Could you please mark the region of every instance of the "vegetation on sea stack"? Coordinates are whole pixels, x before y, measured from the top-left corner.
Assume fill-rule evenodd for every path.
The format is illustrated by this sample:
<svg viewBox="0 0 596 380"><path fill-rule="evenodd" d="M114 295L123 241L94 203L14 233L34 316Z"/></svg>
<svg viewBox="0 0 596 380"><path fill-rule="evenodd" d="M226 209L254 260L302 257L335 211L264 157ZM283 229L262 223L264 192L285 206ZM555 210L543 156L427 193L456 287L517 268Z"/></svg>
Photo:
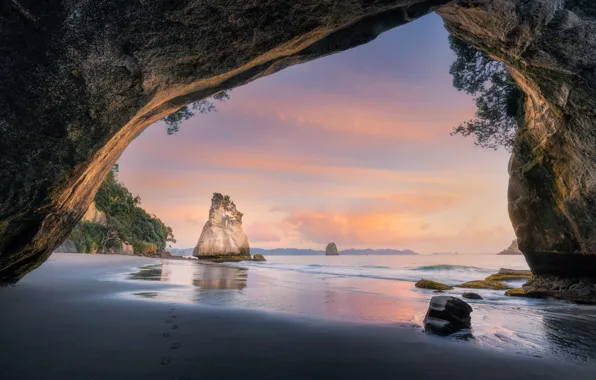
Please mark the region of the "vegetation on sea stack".
<svg viewBox="0 0 596 380"><path fill-rule="evenodd" d="M95 197L97 209L106 213L107 226L89 222L82 222L77 225L71 234L70 239L74 241L79 252L101 252L112 249L119 249L123 243L132 244L135 253L154 254L165 249L167 242L175 242L172 228L166 225L154 215L150 215L140 207L141 201L140 197L132 195L124 185L117 180L118 165L114 165L101 185Z"/></svg>

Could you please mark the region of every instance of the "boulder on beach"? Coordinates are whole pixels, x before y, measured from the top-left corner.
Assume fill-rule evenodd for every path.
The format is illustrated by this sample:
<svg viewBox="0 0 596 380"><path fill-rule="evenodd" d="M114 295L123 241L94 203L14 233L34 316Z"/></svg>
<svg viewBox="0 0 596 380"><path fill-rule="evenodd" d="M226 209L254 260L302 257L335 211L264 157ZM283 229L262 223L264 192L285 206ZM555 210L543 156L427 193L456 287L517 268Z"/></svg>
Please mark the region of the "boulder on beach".
<svg viewBox="0 0 596 380"><path fill-rule="evenodd" d="M454 286L460 288L481 289L504 290L511 288L503 283L498 281L482 280L477 280L475 281L471 281L460 284Z"/></svg>
<svg viewBox="0 0 596 380"><path fill-rule="evenodd" d="M440 291L449 290L453 289L453 287L437 282L431 280L421 279L415 285L415 287L425 289L439 290Z"/></svg>
<svg viewBox="0 0 596 380"><path fill-rule="evenodd" d="M462 295L463 298L470 299L483 300L483 297L476 293L470 292L464 292Z"/></svg>
<svg viewBox="0 0 596 380"><path fill-rule="evenodd" d="M326 256L335 255L339 255L339 253L336 244L333 242L332 242L328 244L326 248L325 253Z"/></svg>
<svg viewBox="0 0 596 380"><path fill-rule="evenodd" d="M229 196L214 192L211 202L208 220L204 226L198 242L193 252L193 256L206 259L224 259L229 258L235 260L239 258L250 259L250 251L247 237L242 227L242 213L236 210L236 206Z"/></svg>
<svg viewBox="0 0 596 380"><path fill-rule="evenodd" d="M431 333L444 336L449 335L462 330L471 328L471 317L470 315L473 310L469 304L459 298L448 296L432 296L428 310L424 319L424 328L425 332Z"/></svg>
<svg viewBox="0 0 596 380"><path fill-rule="evenodd" d="M254 254L252 258L253 261L262 262L266 261L265 257L261 254Z"/></svg>

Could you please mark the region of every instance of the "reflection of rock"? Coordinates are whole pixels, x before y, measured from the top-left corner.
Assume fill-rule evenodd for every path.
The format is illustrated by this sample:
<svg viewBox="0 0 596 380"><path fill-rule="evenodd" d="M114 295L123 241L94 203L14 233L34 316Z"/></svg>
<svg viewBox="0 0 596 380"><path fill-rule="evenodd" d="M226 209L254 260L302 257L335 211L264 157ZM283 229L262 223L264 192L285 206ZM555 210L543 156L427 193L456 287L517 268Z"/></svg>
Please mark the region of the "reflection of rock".
<svg viewBox="0 0 596 380"><path fill-rule="evenodd" d="M433 333L439 335L449 335L461 330L471 328L471 319L470 314L473 310L472 307L461 299L449 296L434 296L431 300L427 313L424 319L424 328L426 332Z"/></svg>
<svg viewBox="0 0 596 380"><path fill-rule="evenodd" d="M209 213L209 219L205 224L198 242L193 252L193 255L200 258L204 258L228 256L249 256L250 252L247 237L242 228L242 218L243 214L237 211L235 204L231 201L229 197L218 193L214 193Z"/></svg>
<svg viewBox="0 0 596 380"><path fill-rule="evenodd" d="M193 285L203 290L210 289L233 289L240 290L246 287L248 272L246 268L240 268L216 265L205 265L190 261L184 261L165 261L160 264L143 266L135 273L130 274L129 278L135 280L157 281L180 285Z"/></svg>
<svg viewBox="0 0 596 380"><path fill-rule="evenodd" d="M84 221L100 224L106 227L107 223L105 212L97 210L95 201L92 201L84 215L82 219Z"/></svg>
<svg viewBox="0 0 596 380"><path fill-rule="evenodd" d="M254 260L252 261L262 262L266 261L265 257L261 254L254 254L252 258Z"/></svg>
<svg viewBox="0 0 596 380"><path fill-rule="evenodd" d="M522 255L522 253L519 249L517 241L517 239L514 239L508 248L498 253L497 255Z"/></svg>
<svg viewBox="0 0 596 380"><path fill-rule="evenodd" d="M329 256L332 255L339 255L339 253L337 247L335 243L332 242L328 244L326 248L325 255Z"/></svg>
<svg viewBox="0 0 596 380"><path fill-rule="evenodd" d="M68 239L67 239L53 252L62 253L78 253L78 251L75 244L72 240Z"/></svg>
<svg viewBox="0 0 596 380"><path fill-rule="evenodd" d="M247 275L247 271L245 268L241 268L213 265L205 265L195 264L194 278L192 282L193 285L205 290L210 289L233 289L240 290L246 288Z"/></svg>
<svg viewBox="0 0 596 380"><path fill-rule="evenodd" d="M542 322L544 329L544 336L551 347L550 351L559 354L566 351L566 355L570 355L579 362L588 363L593 362L596 358L596 330L593 323L596 319L596 308L580 307L558 307L553 309L549 308L540 313Z"/></svg>

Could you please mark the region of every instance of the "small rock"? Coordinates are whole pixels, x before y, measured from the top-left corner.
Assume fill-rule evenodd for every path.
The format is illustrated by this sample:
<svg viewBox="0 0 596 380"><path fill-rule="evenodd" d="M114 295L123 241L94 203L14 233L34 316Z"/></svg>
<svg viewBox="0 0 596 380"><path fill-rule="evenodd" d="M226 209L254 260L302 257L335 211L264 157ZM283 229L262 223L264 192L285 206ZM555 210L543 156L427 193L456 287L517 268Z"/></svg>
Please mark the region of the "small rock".
<svg viewBox="0 0 596 380"><path fill-rule="evenodd" d="M507 296L520 297L531 298L541 298L545 297L545 294L538 292L527 292L522 288L516 288L514 289L510 289L505 292L506 297Z"/></svg>
<svg viewBox="0 0 596 380"><path fill-rule="evenodd" d="M332 242L327 245L325 253L326 256L333 255L339 255L339 253L336 244Z"/></svg>
<svg viewBox="0 0 596 380"><path fill-rule="evenodd" d="M498 281L482 280L478 280L476 281L471 281L461 284L454 286L460 288L481 289L504 290L511 288L503 283Z"/></svg>
<svg viewBox="0 0 596 380"><path fill-rule="evenodd" d="M468 299L474 299L481 300L484 298L479 295L480 294L470 292L466 292L462 294L462 297Z"/></svg>
<svg viewBox="0 0 596 380"><path fill-rule="evenodd" d="M445 290L449 290L453 289L453 287L437 282L430 280L420 279L415 285L415 287L425 289L430 289L442 291Z"/></svg>
<svg viewBox="0 0 596 380"><path fill-rule="evenodd" d="M254 254L252 258L253 261L263 262L266 261L265 257L261 254Z"/></svg>
<svg viewBox="0 0 596 380"><path fill-rule="evenodd" d="M473 310L471 306L464 301L458 298L449 296L434 296L431 300L427 313L424 319L424 328L425 332L431 333L444 336L452 334L461 330L471 328L471 319L470 315Z"/></svg>

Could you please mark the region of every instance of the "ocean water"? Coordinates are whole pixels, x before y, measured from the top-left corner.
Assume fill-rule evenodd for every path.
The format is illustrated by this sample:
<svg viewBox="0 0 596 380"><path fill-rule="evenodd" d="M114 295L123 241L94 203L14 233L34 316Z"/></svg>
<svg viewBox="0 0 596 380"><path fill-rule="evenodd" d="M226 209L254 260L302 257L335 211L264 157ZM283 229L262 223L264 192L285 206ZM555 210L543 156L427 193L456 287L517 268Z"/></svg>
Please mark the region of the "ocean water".
<svg viewBox="0 0 596 380"><path fill-rule="evenodd" d="M422 330L422 323L430 298L434 295L432 291L415 288L414 283L422 278L434 280L451 285L467 281L483 279L501 268L529 269L522 256L477 255L421 256L269 256L266 262L245 262L229 264L200 264L195 261L165 260L158 264L136 268L123 277L126 281L152 282L148 290L124 295L154 301L179 302L220 307L248 308L359 323L393 324ZM520 354L576 362L596 362L596 307L569 303L551 299L541 300L506 297L504 291L482 290L471 290L481 295L485 300L466 300L473 308L471 334L446 338L459 340L463 343L499 350L513 351ZM465 290L456 288L443 294L459 297ZM508 282L511 287L519 287L524 281Z"/></svg>

